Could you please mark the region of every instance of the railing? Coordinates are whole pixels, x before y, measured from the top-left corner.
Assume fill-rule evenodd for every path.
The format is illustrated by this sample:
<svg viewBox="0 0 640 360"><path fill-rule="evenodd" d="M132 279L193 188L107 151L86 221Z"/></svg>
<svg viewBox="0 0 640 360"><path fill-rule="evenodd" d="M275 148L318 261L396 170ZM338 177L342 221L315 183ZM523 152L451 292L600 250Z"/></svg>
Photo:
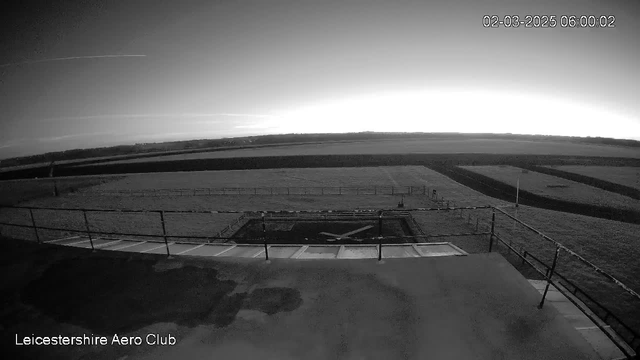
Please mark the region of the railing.
<svg viewBox="0 0 640 360"><path fill-rule="evenodd" d="M211 188L188 188L166 189L150 189L104 190L91 190L75 193L72 195L81 196L93 195L100 196L140 196L144 197L165 196L208 196L231 195L404 195L408 196L417 195L428 195L433 196L432 189L425 185L392 186L382 185L371 185L369 186L332 186L310 187L233 187Z"/></svg>
<svg viewBox="0 0 640 360"><path fill-rule="evenodd" d="M122 210L86 208L76 209L17 206L0 206L4 208L22 209L28 211L30 225L0 222L1 225L33 229L37 242L43 243L38 230L67 231L86 234L93 250L97 249L94 245L94 236L99 235L132 236L158 238L163 239L167 252L167 256L171 256L169 239L182 238L205 240L209 242L217 240L229 240L234 238L218 236L167 235L165 214L175 213L208 214L242 214L229 226L238 225L247 216L258 215L263 221L263 237L256 239L243 239L263 242L265 246L265 257L268 261L268 245L278 243L268 237L265 224L271 217L308 215L321 216L357 216L378 217L380 225L385 214L410 214L414 212L439 211L457 212L463 218L462 210L493 209L489 232L478 232L478 218L476 218L476 232L449 234L442 234L395 236L377 236L360 239L364 241L378 240L378 259L382 260L382 240L413 239L425 239L436 237L476 235L489 235L489 252L493 251L494 238L528 264L547 280L547 285L539 306L542 307L550 284L556 285L559 290L563 291L564 287L558 286L553 277L557 277L574 289L573 294L579 293L605 311L604 321L608 323L613 320L628 331L632 335L623 337L628 344L635 348L635 352L640 352L640 335L617 316L577 286L555 270L560 250L566 251L576 259L610 280L629 294L640 300L640 296L634 291L612 276L561 244L507 213L499 208L491 206L441 207L401 209L392 208L388 209L299 210L278 210L246 211L228 210L206 211L162 210ZM539 235L545 240L553 244L556 250L552 265L548 265L526 250L522 253L495 231L495 219L496 211L506 216ZM87 216L90 212L123 213L140 213L155 214L161 225L161 234L150 234L103 231L93 228ZM37 225L33 210L56 210L81 212L84 225L83 230ZM604 328L603 332L613 340L627 356L631 356ZM544 271L534 264L532 260L543 266ZM469 214L466 223L471 223ZM600 327L600 323L592 319ZM571 302L576 302L568 297Z"/></svg>
<svg viewBox="0 0 640 360"><path fill-rule="evenodd" d="M79 208L69 209L63 208L18 206L0 205L0 208L28 210L30 225L0 222L1 225L33 229L37 242L42 243L38 230L59 231L85 233L89 238L91 247L94 251L93 235L130 236L160 238L164 239L167 247L167 254L170 255L168 242L169 238L187 238L211 242L217 240L230 240L234 238L223 237L220 233L229 231L232 226L237 225L247 216L258 215L285 216L299 216L303 214L311 214L316 216L365 216L369 217L380 216L384 213L404 213L414 211L448 211L453 209L440 208L386 209L368 209L318 210L281 210L277 211L269 210L248 211L228 210L208 211L190 210L168 210L116 209ZM179 235L167 235L165 214L241 214L241 216L215 236ZM104 213L134 214L138 213L147 214L155 214L161 225L162 234L134 233L97 230L91 226L86 214L91 212ZM83 230L38 225L33 214L33 210L69 211L81 212L84 225ZM459 234L447 234L439 235L386 236L385 239L411 239L444 236L455 236ZM471 210L491 208L489 205L459 208ZM369 240L378 239L378 237L362 238L362 240ZM260 240L258 239L242 239L246 240Z"/></svg>
<svg viewBox="0 0 640 360"><path fill-rule="evenodd" d="M497 207L493 207L489 245L489 252L492 252L494 239L496 239L505 246L512 252L522 259L522 262L529 265L544 278L547 282L539 307L542 308L550 285L552 284L560 291L564 293L567 298L579 308L582 307L572 297L564 292L569 290L562 286L552 279L555 275L557 277L573 288L572 294L575 296L579 292L591 302L601 309L605 310L605 316L600 320L612 326L611 320L615 320L616 324L624 328L628 333L622 334L618 331L615 332L621 336L628 345L633 348L636 354L632 354L620 341L610 334L600 322L585 311L585 315L597 325L602 331L623 353L627 358L631 359L640 352L640 334L624 322L599 302L561 274L556 271L559 255L561 250L566 252L579 261L605 277L629 294L640 301L640 296L634 291L611 275L606 272L576 253L539 231ZM496 211L504 215L540 236L546 241L552 243L555 248L555 252L551 266L525 250L521 253L511 243L506 241L496 233L495 228L496 221L495 219ZM532 259L542 266L546 270L543 271L533 264L528 258ZM587 304L586 306L593 311Z"/></svg>

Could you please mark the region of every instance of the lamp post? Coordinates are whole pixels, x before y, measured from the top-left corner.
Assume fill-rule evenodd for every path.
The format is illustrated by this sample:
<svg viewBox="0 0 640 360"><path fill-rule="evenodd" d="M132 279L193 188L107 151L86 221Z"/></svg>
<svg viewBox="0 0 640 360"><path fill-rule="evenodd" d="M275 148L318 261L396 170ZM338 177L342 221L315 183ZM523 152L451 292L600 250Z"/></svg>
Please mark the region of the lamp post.
<svg viewBox="0 0 640 360"><path fill-rule="evenodd" d="M518 208L519 202L519 189L520 179L521 173L519 173L517 180L517 185L516 198L515 207Z"/></svg>

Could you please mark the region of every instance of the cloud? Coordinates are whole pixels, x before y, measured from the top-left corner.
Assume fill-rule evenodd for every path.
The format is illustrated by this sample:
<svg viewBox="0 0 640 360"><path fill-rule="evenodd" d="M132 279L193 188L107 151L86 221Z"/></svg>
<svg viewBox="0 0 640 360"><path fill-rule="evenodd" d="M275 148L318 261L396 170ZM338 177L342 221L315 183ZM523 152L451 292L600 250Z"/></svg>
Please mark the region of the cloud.
<svg viewBox="0 0 640 360"><path fill-rule="evenodd" d="M36 139L36 141L43 142L51 142L74 138L85 137L101 135L113 135L117 133L111 132L94 132L92 133L68 134L59 136L51 137L40 138Z"/></svg>
<svg viewBox="0 0 640 360"><path fill-rule="evenodd" d="M137 113L139 114L107 114L93 115L79 116L59 117L42 119L43 122L54 122L74 120L85 120L100 119L104 120L127 119L141 119L164 118L181 118L185 119L202 118L231 117L254 118L274 118L274 115L262 114L252 114L230 113L180 113L166 114L149 113L143 114Z"/></svg>
<svg viewBox="0 0 640 360"><path fill-rule="evenodd" d="M26 61L11 63L1 64L0 68L5 67L21 65L30 64L50 62L63 61L71 60L90 59L113 58L121 58L142 57L146 57L146 55L123 54L125 55L107 55L87 56L65 57L59 58L55 58L36 60Z"/></svg>

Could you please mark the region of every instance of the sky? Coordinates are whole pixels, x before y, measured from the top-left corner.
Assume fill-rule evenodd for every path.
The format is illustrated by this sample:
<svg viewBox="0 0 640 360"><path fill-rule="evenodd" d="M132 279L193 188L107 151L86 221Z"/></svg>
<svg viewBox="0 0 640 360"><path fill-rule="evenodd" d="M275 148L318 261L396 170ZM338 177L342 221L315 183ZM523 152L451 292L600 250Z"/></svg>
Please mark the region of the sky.
<svg viewBox="0 0 640 360"><path fill-rule="evenodd" d="M640 2L633 0L448 0L426 1L295 0L117 1L27 1L6 2L0 34L0 158L72 149L139 143L283 133L370 131L483 132L613 137L640 140L640 20ZM527 15L556 15L556 28L484 28L483 15L518 15L522 20ZM561 15L604 15L616 20L612 28L562 28Z"/></svg>

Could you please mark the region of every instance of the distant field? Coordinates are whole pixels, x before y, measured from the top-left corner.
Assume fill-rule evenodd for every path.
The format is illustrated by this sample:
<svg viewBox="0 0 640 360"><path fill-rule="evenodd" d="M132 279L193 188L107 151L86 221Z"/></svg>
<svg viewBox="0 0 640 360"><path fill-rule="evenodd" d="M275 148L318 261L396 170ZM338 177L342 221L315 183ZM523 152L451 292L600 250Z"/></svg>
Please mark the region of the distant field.
<svg viewBox="0 0 640 360"><path fill-rule="evenodd" d="M520 189L528 191L535 194L551 198L571 201L581 203L605 206L610 206L625 209L640 210L640 204L637 200L618 194L580 183L545 174L534 172L522 173L522 169L509 166L462 166L460 167L492 178L515 187L518 176L520 176Z"/></svg>
<svg viewBox="0 0 640 360"><path fill-rule="evenodd" d="M560 170L588 176L635 188L640 190L640 168L636 167L624 167L602 166L582 166L569 165L565 166L548 166L548 167Z"/></svg>
<svg viewBox="0 0 640 360"><path fill-rule="evenodd" d="M51 197L29 201L22 205L62 208L197 210L207 211L216 210L256 211L263 210L370 209L395 208L401 196L381 195L374 196L340 195L309 195L275 195L167 196L149 197L127 196L102 196L95 194L92 190L163 189L204 187L305 186L361 186L373 184L391 186L423 185L437 190L438 197L450 201L450 205L463 206L498 204L505 203L485 196L459 184L434 171L418 166L397 167L249 170L145 174L130 175L99 185L80 194L71 196ZM167 214L168 231L173 234L210 236L240 215L213 215ZM140 233L147 229L156 234L159 228L158 214L136 215L127 220L124 216L111 213L91 213L89 221L105 231L116 231ZM426 195L405 196L406 207L431 207L436 206ZM440 221L428 226L430 233L456 232L449 228L446 221ZM59 220L41 211L36 211L35 216L38 224L50 225ZM78 219L79 213L68 213L59 219L69 219L84 231L84 224ZM18 217L28 225L28 213L22 212ZM33 231L21 230L29 238L33 238ZM422 218L418 213L415 218Z"/></svg>
<svg viewBox="0 0 640 360"><path fill-rule="evenodd" d="M16 204L22 201L40 198L53 197L56 186L60 194L77 192L90 187L119 179L122 176L105 176L97 177L93 177L80 177L33 179L16 180L0 181L0 204Z"/></svg>
<svg viewBox="0 0 640 360"><path fill-rule="evenodd" d="M382 186L426 186L431 190L436 189L439 197L443 197L447 200L455 201L457 205L504 204L504 202L491 198L455 182L441 174L421 166L399 166L393 167L331 168L277 169L216 171L140 174L127 175L120 180L94 187L89 192L93 190L130 190L198 188L247 187L313 187L324 186L328 187L377 185Z"/></svg>
<svg viewBox="0 0 640 360"><path fill-rule="evenodd" d="M314 144L282 146L254 149L247 149L164 156L106 162L102 164L130 163L194 159L275 156L310 155L378 154L427 153L469 153L512 154L557 155L584 156L628 157L634 158L638 156L638 149L619 147L579 144L560 142L544 142L513 140L481 139L453 140L386 140L344 143Z"/></svg>

